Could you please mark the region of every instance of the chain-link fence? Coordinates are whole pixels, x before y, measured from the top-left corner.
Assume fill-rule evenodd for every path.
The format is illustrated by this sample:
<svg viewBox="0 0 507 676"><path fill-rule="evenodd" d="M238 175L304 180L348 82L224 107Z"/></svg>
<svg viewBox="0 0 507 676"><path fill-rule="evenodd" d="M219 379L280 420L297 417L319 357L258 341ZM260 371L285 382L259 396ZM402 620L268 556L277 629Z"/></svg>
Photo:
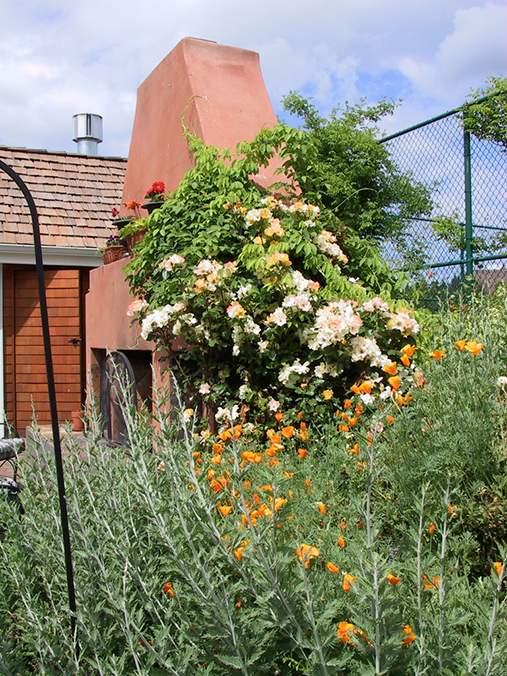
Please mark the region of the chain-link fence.
<svg viewBox="0 0 507 676"><path fill-rule="evenodd" d="M381 140L385 144L400 170L411 174L414 180L424 185L431 194L433 205L432 212L427 217L406 221L402 239L385 244L385 253L391 260L395 268L406 270L412 279L412 288L418 289L421 299L436 298L447 292L456 290L465 279L474 279L491 291L499 281L507 279L507 153L496 143L479 139L464 130L463 117L466 107L449 112Z"/></svg>

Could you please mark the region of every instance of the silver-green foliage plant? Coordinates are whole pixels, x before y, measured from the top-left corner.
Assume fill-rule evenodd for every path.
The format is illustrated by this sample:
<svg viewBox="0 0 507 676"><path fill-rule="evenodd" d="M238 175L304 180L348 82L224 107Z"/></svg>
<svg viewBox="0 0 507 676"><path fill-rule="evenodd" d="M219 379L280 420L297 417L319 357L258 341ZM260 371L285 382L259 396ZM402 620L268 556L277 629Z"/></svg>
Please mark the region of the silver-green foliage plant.
<svg viewBox="0 0 507 676"><path fill-rule="evenodd" d="M469 487L502 490L504 398L502 344L496 340L505 325L499 296L487 320L484 301L448 312L431 337L448 355L426 366L427 387L414 388L409 405L398 406L396 398L367 405L353 429L339 431L338 422L308 420L307 454L297 453L306 420L274 419L269 441L274 447L277 436L284 440L274 459L257 441L250 440L239 425L230 426L220 451L207 451L205 430L187 411L175 422L161 415L157 432L137 412L127 411L127 448L109 448L101 442L98 422L92 415L84 447L71 443L64 459L76 585L78 653L71 635L52 450L39 439L36 459L24 466L23 515L14 504L3 507L0 552L0 627L3 643L2 657L4 673L137 675L250 674L306 674L311 675L502 674L507 657L504 579L506 567L505 537L493 531L478 566L474 520L484 506ZM427 442L428 427L452 418L446 402L469 382L469 374L474 373L484 401L469 400L467 404L482 433L477 437L465 410L455 412L467 427L456 442L457 429L443 424ZM460 350L454 343L465 338L485 342L478 354ZM361 390L351 393L351 407L365 401ZM466 469L472 441L477 462Z"/></svg>

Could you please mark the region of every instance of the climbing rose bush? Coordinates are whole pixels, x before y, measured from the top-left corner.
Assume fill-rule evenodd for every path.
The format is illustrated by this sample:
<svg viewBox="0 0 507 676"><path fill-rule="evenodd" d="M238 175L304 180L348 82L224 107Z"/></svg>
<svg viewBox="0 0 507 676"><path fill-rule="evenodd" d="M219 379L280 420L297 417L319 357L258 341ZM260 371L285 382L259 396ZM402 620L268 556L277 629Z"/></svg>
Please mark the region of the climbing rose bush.
<svg viewBox="0 0 507 676"><path fill-rule="evenodd" d="M222 205L244 234L236 256L228 260L197 259L192 252L174 251L154 263L149 271L150 289L147 297L135 300L127 312L140 320L142 338L152 340L169 351L173 372L185 375L185 388L204 401L212 410L239 405L244 418L248 410L250 419L262 419L273 406L300 410L334 411L337 403L354 383L369 381L368 392L362 392L366 404L398 395L414 381L410 370L398 374L395 388L384 368L398 360L402 346L412 344L420 326L410 310L370 293L362 282L347 275L347 238L331 231L318 207L300 200L288 204L271 196L262 199L256 208L247 209L240 203Z"/></svg>

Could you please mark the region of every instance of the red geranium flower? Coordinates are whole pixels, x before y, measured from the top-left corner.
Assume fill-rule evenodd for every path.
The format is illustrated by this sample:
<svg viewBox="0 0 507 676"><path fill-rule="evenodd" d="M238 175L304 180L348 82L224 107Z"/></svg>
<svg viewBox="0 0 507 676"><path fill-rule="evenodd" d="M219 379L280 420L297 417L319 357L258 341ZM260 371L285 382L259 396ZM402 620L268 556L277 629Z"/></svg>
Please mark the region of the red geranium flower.
<svg viewBox="0 0 507 676"><path fill-rule="evenodd" d="M159 181L160 182L154 182L150 188L147 192L145 197L148 198L152 198L156 196L162 195L165 191L165 185L164 183Z"/></svg>

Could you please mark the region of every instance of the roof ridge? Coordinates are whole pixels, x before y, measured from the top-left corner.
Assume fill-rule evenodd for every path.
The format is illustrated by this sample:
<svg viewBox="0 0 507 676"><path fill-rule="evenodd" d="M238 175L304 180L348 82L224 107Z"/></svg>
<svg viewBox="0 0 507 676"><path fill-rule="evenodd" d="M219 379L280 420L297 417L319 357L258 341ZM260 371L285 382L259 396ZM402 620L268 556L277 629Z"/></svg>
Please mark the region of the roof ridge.
<svg viewBox="0 0 507 676"><path fill-rule="evenodd" d="M65 151L55 151L43 149L32 149L24 147L17 147L2 145L0 145L0 151L4 150L11 151L19 151L29 153L38 153L42 154L64 156L95 159L104 160L117 160L126 162L128 158L117 156L93 155L87 155L80 153L73 153Z"/></svg>

